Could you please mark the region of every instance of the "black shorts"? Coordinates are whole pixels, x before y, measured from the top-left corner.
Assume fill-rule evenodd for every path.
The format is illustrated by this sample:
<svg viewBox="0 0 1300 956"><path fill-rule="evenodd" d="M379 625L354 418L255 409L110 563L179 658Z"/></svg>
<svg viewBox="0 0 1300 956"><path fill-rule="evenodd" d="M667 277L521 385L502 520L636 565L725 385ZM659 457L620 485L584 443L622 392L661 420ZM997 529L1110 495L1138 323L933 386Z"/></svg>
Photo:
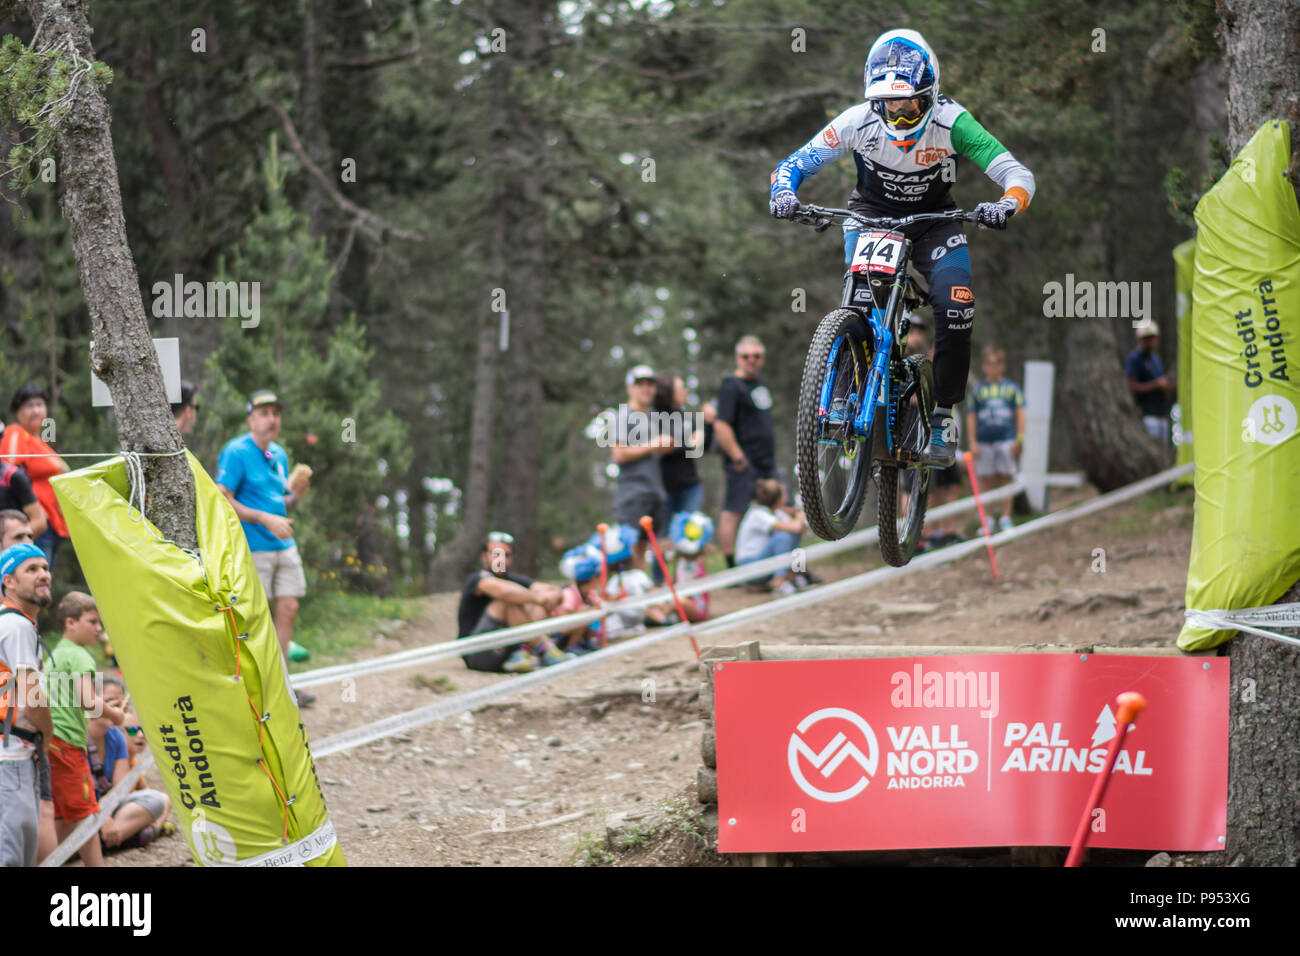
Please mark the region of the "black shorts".
<svg viewBox="0 0 1300 956"><path fill-rule="evenodd" d="M666 499L650 493L642 493L629 499L615 509L615 521L638 529L642 541L650 540L644 530L640 528L640 518L647 515L651 516L653 531L657 537L665 533L668 521Z"/></svg>
<svg viewBox="0 0 1300 956"><path fill-rule="evenodd" d="M936 469L932 469L932 485L935 487L942 487L959 486L962 482L961 469L955 464L946 468Z"/></svg>
<svg viewBox="0 0 1300 956"><path fill-rule="evenodd" d="M747 510L753 499L757 480L761 478L774 478L784 483L780 470L775 468L760 472L753 464L749 464L743 472L737 472L729 460L723 465L726 482L723 511L742 514ZM789 499L789 490L787 486L787 499Z"/></svg>
<svg viewBox="0 0 1300 956"><path fill-rule="evenodd" d="M469 669L488 672L500 672L504 663L519 645L512 645L503 647L485 649L461 656ZM474 630L467 637L476 636L506 627L506 623L498 620L484 610Z"/></svg>

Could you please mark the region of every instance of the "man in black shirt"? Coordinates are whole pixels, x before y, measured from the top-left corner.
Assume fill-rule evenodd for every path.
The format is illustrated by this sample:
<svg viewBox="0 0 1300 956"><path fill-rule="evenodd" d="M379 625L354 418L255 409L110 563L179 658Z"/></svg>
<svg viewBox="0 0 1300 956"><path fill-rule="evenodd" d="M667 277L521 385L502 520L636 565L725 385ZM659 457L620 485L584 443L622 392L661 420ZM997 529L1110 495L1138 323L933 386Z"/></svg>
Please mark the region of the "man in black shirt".
<svg viewBox="0 0 1300 956"><path fill-rule="evenodd" d="M42 506L36 496L29 477L22 467L0 461L0 510L12 510L24 513L31 526L33 537L39 537L47 528L47 519Z"/></svg>
<svg viewBox="0 0 1300 956"><path fill-rule="evenodd" d="M724 465L726 484L724 506L719 525L719 542L729 567L733 566L736 534L741 518L752 500L756 481L760 478L779 477L776 467L771 394L759 376L765 355L763 344L756 336L745 336L736 345L736 369L734 375L724 378L718 391L716 419L714 423L716 441L727 461Z"/></svg>
<svg viewBox="0 0 1300 956"><path fill-rule="evenodd" d="M484 542L480 557L481 568L471 573L464 585L458 610L458 639L474 636L502 628L518 626L547 617L561 602L561 589L509 571L513 545L512 535L493 531ZM461 656L467 666L475 670L516 673L531 671L536 665L547 666L567 660L569 656L555 647L548 637L540 636L524 643L474 652Z"/></svg>

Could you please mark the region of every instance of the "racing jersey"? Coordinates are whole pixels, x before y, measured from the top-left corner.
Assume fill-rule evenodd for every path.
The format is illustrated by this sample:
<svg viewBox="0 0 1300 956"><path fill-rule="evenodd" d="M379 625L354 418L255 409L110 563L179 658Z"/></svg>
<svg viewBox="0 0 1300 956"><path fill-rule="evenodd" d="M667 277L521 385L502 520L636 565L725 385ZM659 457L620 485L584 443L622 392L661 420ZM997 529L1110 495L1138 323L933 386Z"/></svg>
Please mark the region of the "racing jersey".
<svg viewBox="0 0 1300 956"><path fill-rule="evenodd" d="M851 151L857 168L857 185L849 201L849 208L878 215L901 216L918 212L930 212L956 206L948 193L956 179L959 157L966 156L1005 191L1003 197L1013 199L1022 213L1034 195L1034 175L976 121L963 106L940 94L930 120L916 139L897 141L886 134L882 120L866 101L844 110L817 135L778 166L771 176L771 195L787 190L796 193L803 180Z"/></svg>

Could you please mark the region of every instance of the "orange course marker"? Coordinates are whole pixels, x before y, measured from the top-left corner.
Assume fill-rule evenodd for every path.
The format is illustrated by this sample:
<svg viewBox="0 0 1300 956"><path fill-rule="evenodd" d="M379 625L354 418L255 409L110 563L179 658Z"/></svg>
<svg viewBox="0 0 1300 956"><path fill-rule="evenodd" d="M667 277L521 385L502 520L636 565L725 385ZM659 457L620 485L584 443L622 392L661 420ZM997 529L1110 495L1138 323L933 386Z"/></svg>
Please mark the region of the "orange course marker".
<svg viewBox="0 0 1300 956"><path fill-rule="evenodd" d="M1147 707L1147 701L1139 692L1125 692L1117 696L1116 734L1110 743L1103 772L1097 777L1065 863L1065 867L1078 867L1086 844L1093 812L1099 807L1108 785L1117 756L1130 725L1135 721L1138 714Z"/></svg>
<svg viewBox="0 0 1300 956"><path fill-rule="evenodd" d="M962 456L967 468L971 484L973 495L976 501L977 510L991 563L995 581L1000 581L1000 574L993 547L990 540L991 536L985 512L982 505L977 479L973 465L973 457L970 451L962 452Z"/></svg>
<svg viewBox="0 0 1300 956"><path fill-rule="evenodd" d="M680 618L683 623L688 623L689 619L675 588L675 583L660 549L658 542L653 530L653 519L649 516L642 516L639 521L641 528L646 532L659 565L663 573ZM688 636L698 662L700 658L700 650L698 644L693 634Z"/></svg>

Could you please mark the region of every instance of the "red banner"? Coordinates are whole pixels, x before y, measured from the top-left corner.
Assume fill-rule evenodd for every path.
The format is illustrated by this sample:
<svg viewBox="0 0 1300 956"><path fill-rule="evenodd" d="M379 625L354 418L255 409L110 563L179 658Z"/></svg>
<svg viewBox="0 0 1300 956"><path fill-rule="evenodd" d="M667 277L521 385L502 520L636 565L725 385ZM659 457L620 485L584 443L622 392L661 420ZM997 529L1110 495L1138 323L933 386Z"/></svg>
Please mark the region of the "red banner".
<svg viewBox="0 0 1300 956"><path fill-rule="evenodd" d="M782 852L975 846L1069 845L1115 731L1115 697L1124 690L1141 692L1149 705L1124 740L1103 805L1093 816L1089 846L1178 851L1222 849L1226 819L1229 659L1045 653L1041 654L714 663L720 852Z"/></svg>

